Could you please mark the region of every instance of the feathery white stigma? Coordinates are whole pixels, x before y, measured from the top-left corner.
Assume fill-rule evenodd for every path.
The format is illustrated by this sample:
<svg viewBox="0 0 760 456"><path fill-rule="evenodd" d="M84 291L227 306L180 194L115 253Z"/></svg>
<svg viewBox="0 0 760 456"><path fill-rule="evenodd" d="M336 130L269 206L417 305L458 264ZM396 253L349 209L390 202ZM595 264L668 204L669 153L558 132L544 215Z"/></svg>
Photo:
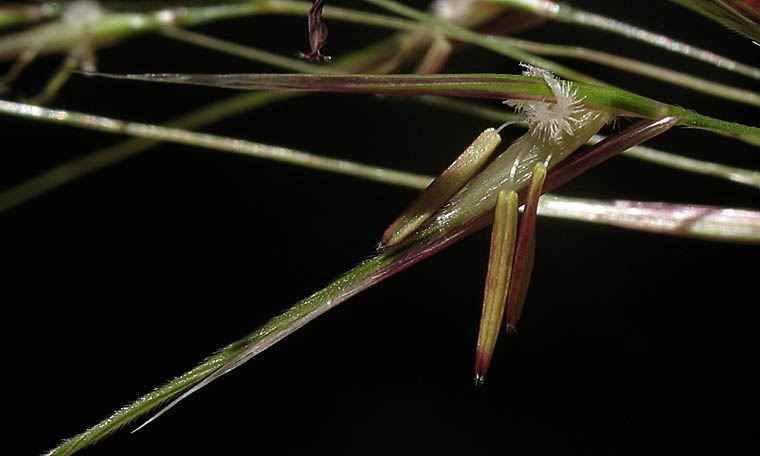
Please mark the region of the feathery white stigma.
<svg viewBox="0 0 760 456"><path fill-rule="evenodd" d="M104 12L99 3L93 0L78 0L66 4L62 14L63 21L74 27L86 27L92 25L102 18Z"/></svg>
<svg viewBox="0 0 760 456"><path fill-rule="evenodd" d="M524 63L519 64L527 69L522 74L526 76L542 77L556 99L555 103L543 101L523 100L506 100L504 103L515 108L516 112L528 123L530 134L541 139L555 141L561 141L564 134L571 135L578 124L584 111L581 103L584 98L577 98L577 89L568 81L560 80L549 71Z"/></svg>

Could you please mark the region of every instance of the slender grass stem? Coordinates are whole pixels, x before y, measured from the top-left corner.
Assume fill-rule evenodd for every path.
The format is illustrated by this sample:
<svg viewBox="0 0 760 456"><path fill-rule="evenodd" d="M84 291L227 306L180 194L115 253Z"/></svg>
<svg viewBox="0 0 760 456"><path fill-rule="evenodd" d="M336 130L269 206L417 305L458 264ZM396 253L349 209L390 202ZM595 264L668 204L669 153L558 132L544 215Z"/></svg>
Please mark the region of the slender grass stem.
<svg viewBox="0 0 760 456"><path fill-rule="evenodd" d="M113 43L136 35L155 31L168 26L185 26L198 25L214 21L253 14L263 8L265 0L240 4L193 8L168 8L146 13L121 13L105 12L100 19L86 27L74 26L63 20L57 20L48 24L44 24L4 37L0 41L0 59L14 58L33 45L40 34L54 36L56 40L48 40L40 50L41 54L67 52L83 42L88 42L95 48Z"/></svg>
<svg viewBox="0 0 760 456"><path fill-rule="evenodd" d="M722 241L760 243L760 211L690 204L677 204L620 200L606 201L593 199L560 197L548 194L542 197L539 203L538 214L543 216L597 223L664 234Z"/></svg>
<svg viewBox="0 0 760 456"><path fill-rule="evenodd" d="M756 79L760 79L760 69L743 64L708 51L673 39L664 35L651 32L641 28L611 18L577 9L565 4L560 4L550 1L524 0L485 0L490 3L506 5L528 11L556 21L579 25L617 34L630 39L638 40L657 47L711 64L724 69ZM691 2L676 0L679 3L687 4Z"/></svg>
<svg viewBox="0 0 760 456"><path fill-rule="evenodd" d="M247 46L240 45L232 42L218 39L206 35L176 27L161 30L162 35L187 43L250 60L264 63L290 71L306 73L320 73L333 74L339 72L339 69L328 66L319 65L288 57Z"/></svg>
<svg viewBox="0 0 760 456"><path fill-rule="evenodd" d="M644 62L599 51L580 47L538 43L512 38L502 37L500 40L513 46L536 54L579 59L602 64L634 73L639 74L721 98L756 106L760 106L760 94L756 92L710 81L705 79Z"/></svg>
<svg viewBox="0 0 760 456"><path fill-rule="evenodd" d="M58 16L62 10L62 5L48 2L42 5L24 6L8 6L0 7L0 30L7 28L34 23Z"/></svg>
<svg viewBox="0 0 760 456"><path fill-rule="evenodd" d="M86 28L72 26L61 20L48 24L44 24L0 39L0 59L15 58L33 45L40 34L47 34L57 37L41 46L40 53L45 54L68 51L86 39L94 47L104 46L140 34L153 32L171 27L191 27L217 21L254 15L272 14L305 15L311 6L308 2L281 0L248 0L247 2L203 7L177 8L166 8L144 13L128 13L106 12L101 19ZM429 30L430 27L406 20L375 14L340 8L325 8L325 16L333 19L374 26L409 31Z"/></svg>
<svg viewBox="0 0 760 456"><path fill-rule="evenodd" d="M125 122L104 117L50 109L4 101L0 101L0 112L7 114L109 132L139 137L106 149L99 153L58 166L18 186L0 193L0 212L10 209L48 190L94 170L119 162L145 150L160 141L193 144L217 150L276 160L331 172L356 176L361 178L403 187L421 190L427 187L433 180L433 176L411 173L310 154L285 148L214 136L171 128ZM206 123L213 119L230 116L257 105L285 98L290 94L281 92L263 92L239 96L175 120L172 124L189 126ZM691 230L686 230L674 222L664 222L663 226L675 226L671 231L660 227L660 231L675 234L683 233L691 236L706 237L713 232L722 231L721 240L760 241L760 227L754 225L756 218L750 210L742 223L748 228L740 231L737 238L732 238L730 227L731 218L722 218L719 222L711 221L712 228L696 226ZM539 215L563 216L557 208L564 204L568 207L568 218L581 219L579 212L583 206L583 200L555 196L553 208L548 212L540 212L543 203L539 203ZM609 211L620 214L622 210L613 203L601 201L593 201L592 213L602 211L608 207L614 207ZM754 185L758 185L758 172L748 176L749 171L740 170L732 180L742 182L754 177ZM727 214L738 210L706 207L704 213ZM686 160L689 165L704 170L705 166L693 160L677 157L670 161ZM660 153L636 145L645 154L653 155L655 160L662 160ZM692 205L678 206L671 205L675 214L686 213ZM636 229L635 224L620 222L619 226ZM610 223L612 215L607 218L599 217L599 223ZM595 222L594 217L588 217L583 220ZM729 172L719 168L720 173ZM597 135L596 140L604 139Z"/></svg>
<svg viewBox="0 0 760 456"><path fill-rule="evenodd" d="M760 106L760 94L752 91L729 86L643 62L585 48L538 43L505 37L493 37L492 41L496 41L505 45L537 54L576 58L603 64L635 73L647 76L704 93L742 103ZM230 42L174 27L161 31L164 35L206 48L257 61L262 61L286 70L306 73L327 74L336 72L333 66L316 65ZM353 11L346 11L344 15L337 15L341 19L354 21ZM414 27L404 25L400 30L421 30L417 23L410 22ZM399 25L397 24L381 23L385 26Z"/></svg>
<svg viewBox="0 0 760 456"><path fill-rule="evenodd" d="M75 180L123 161L143 152L160 143L158 139L152 139L135 138L53 167L15 186L0 192L0 213L18 206L50 191ZM224 119L272 102L292 97L297 94L285 92L260 92L239 95L184 115L167 123L167 127L182 128L194 128ZM55 122L52 113L47 119Z"/></svg>
<svg viewBox="0 0 760 456"><path fill-rule="evenodd" d="M602 85L603 82L575 70L515 48L497 40L491 36L480 34L439 19L391 0L363 0L366 2L372 4L427 25L432 26L449 38L477 45L518 61L525 62L543 68L563 77L569 79Z"/></svg>
<svg viewBox="0 0 760 456"><path fill-rule="evenodd" d="M409 95L436 95L504 99L519 99L555 102L554 93L537 77L493 74L377 75L358 74L352 75L255 74L135 74L124 75L99 73L95 75L111 78L208 86L244 90L300 90L325 92ZM623 90L580 83L575 83L578 95L588 109L609 112L618 115L635 116L656 119L668 116L680 118L680 125L702 129L736 138L755 145L760 145L760 128L713 118L676 106L670 105Z"/></svg>
<svg viewBox="0 0 760 456"><path fill-rule="evenodd" d="M283 147L268 145L179 129L118 120L110 118L60 110L56 110L0 100L0 112L26 118L51 121L65 125L71 125L95 130L129 135L145 139L166 141L230 152L256 157L274 159L286 163L295 164L315 169L322 169L372 180L390 180L398 182L410 179L408 174L334 158L319 156ZM21 193L14 195L0 205L0 211L18 203L27 194ZM417 185L428 179L412 177L408 185Z"/></svg>

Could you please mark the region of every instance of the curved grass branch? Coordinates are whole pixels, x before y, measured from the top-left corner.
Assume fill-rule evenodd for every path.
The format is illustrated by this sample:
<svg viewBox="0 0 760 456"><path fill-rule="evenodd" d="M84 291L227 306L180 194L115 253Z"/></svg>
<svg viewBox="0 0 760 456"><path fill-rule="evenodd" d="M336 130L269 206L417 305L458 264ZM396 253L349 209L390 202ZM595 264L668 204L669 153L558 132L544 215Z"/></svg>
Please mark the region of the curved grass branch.
<svg viewBox="0 0 760 456"><path fill-rule="evenodd" d="M714 240L729 240L733 242L743 242L756 243L760 242L760 211L700 205L618 200L606 201L593 199L560 197L553 195L544 195L539 202L539 215L551 217L604 224L623 228L634 229L656 233Z"/></svg>
<svg viewBox="0 0 760 456"><path fill-rule="evenodd" d="M248 60L265 63L289 71L319 74L333 74L341 72L339 67L316 64L293 58L287 57L252 47L240 45L233 42L217 39L203 34L180 28L172 27L161 31L162 35L190 44L243 58Z"/></svg>
<svg viewBox="0 0 760 456"><path fill-rule="evenodd" d="M515 75L483 74L397 75L313 75L291 74L142 74L122 75L97 73L98 76L120 79L198 85L244 90L288 90L405 95L441 95L461 97L532 100L555 102L554 95L541 78ZM702 129L736 138L754 145L760 145L760 128L713 118L676 106L670 105L623 90L575 82L579 98L588 109L610 112L615 115L624 115L656 119L668 116L678 117L682 126Z"/></svg>
<svg viewBox="0 0 760 456"><path fill-rule="evenodd" d="M185 8L167 8L145 13L122 13L105 11L100 18L84 27L61 19L0 38L0 60L17 57L36 44L40 35L55 36L55 40L48 40L39 50L39 54L46 54L69 51L85 41L95 48L111 44L139 34L153 32L168 26L186 26L199 25L210 22L253 14L265 8L266 0L253 1L243 4L221 5L209 7Z"/></svg>
<svg viewBox="0 0 760 456"><path fill-rule="evenodd" d="M760 106L760 93L715 82L641 61L581 47L537 43L524 40L503 37L499 40L518 48L541 55L573 58L597 63L639 74L710 95L741 103Z"/></svg>
<svg viewBox="0 0 760 456"><path fill-rule="evenodd" d="M674 53L690 57L726 70L734 72L756 79L760 79L760 69L746 65L708 51L671 38L664 35L655 33L620 21L615 19L577 9L565 4L559 4L551 1L523 0L484 0L490 3L499 4L521 9L556 21L588 27L620 35L630 39L638 40ZM688 0L671 0L697 10L704 10L706 7L698 7L693 4L712 5L708 8L718 9L715 2Z"/></svg>
<svg viewBox="0 0 760 456"><path fill-rule="evenodd" d="M525 62L535 66L543 68L565 78L580 81L603 85L603 82L577 71L554 62L523 51L500 42L491 36L481 34L436 18L427 14L391 0L363 0L366 2L380 7L405 17L433 27L448 38L476 45L492 51L520 62Z"/></svg>
<svg viewBox="0 0 760 456"><path fill-rule="evenodd" d="M36 23L45 20L55 17L61 14L63 8L61 4L49 2L41 5L26 5L22 6L18 5L4 6L0 6L0 30L7 28Z"/></svg>
<svg viewBox="0 0 760 456"><path fill-rule="evenodd" d="M321 169L371 180L402 182L406 185L417 186L427 181L424 177L420 178L408 174L334 158L319 156L283 147L268 145L179 129L132 122L126 122L105 117L60 110L55 110L0 100L0 112L20 117L51 121L61 124L81 127L98 131L123 134L145 139L166 141L176 143L190 145L262 158L266 158L314 169ZM5 200L0 200L0 211L18 204L19 200L28 197L22 189L16 194L7 195Z"/></svg>
<svg viewBox="0 0 760 456"><path fill-rule="evenodd" d="M86 41L96 48L108 45L142 34L150 33L173 27L190 27L218 21L255 15L279 14L305 16L311 7L309 2L282 0L248 0L245 2L203 7L189 7L165 8L147 12L115 12L105 11L101 18L92 23L90 27L81 27L59 20L38 26L0 38L0 60L16 58L39 41L39 36L55 36L56 40L49 40L40 47L40 54L67 52L81 42ZM371 13L341 8L327 7L324 12L325 17L354 23L398 30L409 31L432 30L432 27L412 21ZM23 16L8 13L9 19Z"/></svg>
<svg viewBox="0 0 760 456"><path fill-rule="evenodd" d="M47 190L77 177L125 159L143 151L161 141L179 143L273 160L419 190L426 188L434 178L430 176L400 171L316 155L290 149L173 128L126 122L104 117L38 107L0 100L0 113L119 134L129 134L137 138L107 149L99 154L78 159L56 167L18 186L0 193L0 212L10 209ZM664 153L640 146L635 146L622 153L656 162L664 162L675 167L674 162L684 162L683 168L690 167L707 175L712 168L714 174L749 185L760 186L760 173L708 163ZM172 124L191 126L209 122L266 103L286 98L289 94L281 92L263 92L240 96L176 120ZM581 200L555 196L553 209L540 215L562 216L562 212L556 209L560 203L568 207L568 218L605 223L603 218L580 217ZM740 227L735 234L731 229L731 218L723 218L719 226L723 234L720 240L748 240ZM709 233L696 226L686 235L709 238ZM600 207L611 206L610 202L594 201L591 213L598 212ZM751 240L760 241L760 227L755 226ZM737 210L725 208L710 208L711 214ZM663 225L676 226L671 218L663 217ZM632 229L647 229L630 224L617 224ZM684 212L689 206L678 206L675 213ZM607 139L596 134L592 139L597 142ZM665 230L660 227L662 233L681 234L677 231ZM614 209L619 213L620 207Z"/></svg>
<svg viewBox="0 0 760 456"><path fill-rule="evenodd" d="M147 139L143 137L129 140L94 152L88 155L55 166L19 184L0 192L0 213L12 209L50 191L76 180L133 157L160 143L160 138ZM166 127L192 129L228 118L270 103L292 97L295 93L281 92L258 92L238 95L227 100L221 101L179 117L167 123ZM26 113L48 113L41 120L55 121L59 118L67 117L64 111L57 114L43 108L35 110L30 107ZM118 122L104 122L104 124L116 126ZM85 124L77 124L77 126L86 128ZM7 103L0 106L8 107Z"/></svg>

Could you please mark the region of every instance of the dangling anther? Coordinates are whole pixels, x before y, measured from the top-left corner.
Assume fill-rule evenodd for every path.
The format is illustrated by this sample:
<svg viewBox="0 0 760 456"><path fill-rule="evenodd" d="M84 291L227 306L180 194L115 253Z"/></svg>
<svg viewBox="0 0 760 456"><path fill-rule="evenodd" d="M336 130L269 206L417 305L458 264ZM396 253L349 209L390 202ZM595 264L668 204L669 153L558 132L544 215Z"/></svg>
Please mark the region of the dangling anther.
<svg viewBox="0 0 760 456"><path fill-rule="evenodd" d="M482 132L468 148L408 206L386 230L383 235L380 242L380 247L388 247L399 243L415 230L439 209L471 179L483 166L491 155L501 142L501 138L497 130L490 128Z"/></svg>
<svg viewBox="0 0 760 456"><path fill-rule="evenodd" d="M535 247L535 226L538 202L543 190L543 187L547 172L547 163L536 163L527 196L523 214L521 218L512 274L510 282L506 305L507 313L507 330L513 330L520 318L527 293L533 266Z"/></svg>
<svg viewBox="0 0 760 456"><path fill-rule="evenodd" d="M475 365L476 375L475 379L478 386L483 384L500 331L504 314L508 287L510 283L517 233L518 205L519 201L518 194L514 191L507 192L501 191L498 196L494 216L488 266L478 340L476 351L476 361Z"/></svg>
<svg viewBox="0 0 760 456"><path fill-rule="evenodd" d="M328 61L332 58L321 53L321 50L327 42L328 36L328 30L322 18L322 13L326 0L314 0L313 4L308 14L308 24L309 40L311 51L310 53L297 53L299 57L312 62L324 62Z"/></svg>

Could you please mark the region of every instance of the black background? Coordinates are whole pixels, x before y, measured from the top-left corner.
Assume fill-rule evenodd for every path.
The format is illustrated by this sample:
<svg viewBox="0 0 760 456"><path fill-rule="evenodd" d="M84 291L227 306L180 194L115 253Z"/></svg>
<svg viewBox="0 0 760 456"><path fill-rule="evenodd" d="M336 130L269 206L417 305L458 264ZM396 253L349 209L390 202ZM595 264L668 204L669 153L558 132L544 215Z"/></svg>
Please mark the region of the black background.
<svg viewBox="0 0 760 456"><path fill-rule="evenodd" d="M501 338L484 389L473 386L473 358L488 249L486 230L352 299L186 401L139 433L119 432L84 454L256 454L264 451L375 454L418 452L499 454L508 453L622 454L665 450L683 452L736 449L757 443L758 376L754 371L758 350L757 247L677 238L567 221L540 219L536 263L525 314L516 335ZM382 231L416 193L376 183L190 147L167 145L69 185L0 216L5 373L9 438L33 431L21 444L23 455L42 452L193 365L214 350L242 336L370 254ZM428 174L438 173L481 131L493 123L393 98L340 95L314 95L269 106L203 130ZM558 193L579 196L758 207L757 190L618 157L566 186ZM157 122L234 93L220 89L158 85L73 76L53 106L136 121ZM110 135L3 117L0 177L6 188L48 167L120 140ZM758 63L759 47L720 26L666 1L604 2L585 0L573 4L669 34L753 65ZM272 69L152 35L99 50L99 70L106 72L254 72ZM757 90L756 82L616 37L567 25L549 24L520 37L600 48ZM757 125L758 110L596 65L566 62L615 85L713 116ZM304 17L253 17L205 26L197 30L288 55L306 48ZM650 142L655 147L758 169L757 148L699 131L678 130ZM331 21L329 53L338 57L385 35L385 31ZM518 72L517 63L473 48L454 57L445 72ZM6 97L20 99L37 91L61 60L51 55L34 64ZM360 8L362 2L333 2ZM423 8L427 1L405 2Z"/></svg>

